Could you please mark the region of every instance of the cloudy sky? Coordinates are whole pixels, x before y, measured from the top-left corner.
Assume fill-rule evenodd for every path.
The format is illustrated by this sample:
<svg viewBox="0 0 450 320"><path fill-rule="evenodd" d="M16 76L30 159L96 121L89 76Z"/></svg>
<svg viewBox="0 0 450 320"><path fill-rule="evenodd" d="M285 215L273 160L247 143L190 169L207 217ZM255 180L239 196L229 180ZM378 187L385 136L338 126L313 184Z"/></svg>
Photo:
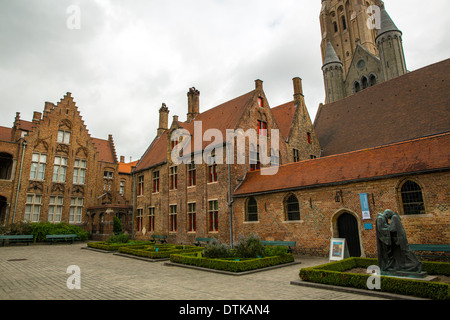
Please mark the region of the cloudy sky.
<svg viewBox="0 0 450 320"><path fill-rule="evenodd" d="M45 101L58 102L67 92L71 92L92 136L104 139L111 133L114 137L117 153L136 160L141 157L154 137L158 126L158 111L163 101L170 108L170 118L177 114L184 122L187 112L187 91L192 86L201 91L200 103L202 112L254 89L254 80L261 79L271 108L292 100L292 77L302 77L306 103L312 119L324 97L321 67L319 14L322 2L317 0L131 0L0 0L0 126L11 127L16 112L21 112L22 119L31 121L33 111L43 111ZM450 0L431 0L425 3L420 0L385 0L386 8L396 24L402 31L408 69L412 71L450 57L450 18ZM69 29L66 22L75 23L73 12L67 10L74 4L80 9L80 29Z"/></svg>

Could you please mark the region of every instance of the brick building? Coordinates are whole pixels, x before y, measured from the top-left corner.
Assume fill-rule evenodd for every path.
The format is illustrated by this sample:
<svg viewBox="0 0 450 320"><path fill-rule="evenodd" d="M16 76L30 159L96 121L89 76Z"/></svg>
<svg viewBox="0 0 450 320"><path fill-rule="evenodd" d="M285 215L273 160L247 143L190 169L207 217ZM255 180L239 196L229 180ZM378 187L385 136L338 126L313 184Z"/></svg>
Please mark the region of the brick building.
<svg viewBox="0 0 450 320"><path fill-rule="evenodd" d="M230 226L231 194L249 171L255 171L268 165L262 163L259 145L261 136L268 139L268 146L277 145L277 150L269 150L266 155L271 155L271 163L281 164L318 157L320 153L320 147L304 102L301 79L296 77L293 81L294 89L294 100L279 107L271 108L263 89L263 81L255 80L255 90L201 113L199 102L200 92L194 88L189 89L188 100L187 121L183 122L175 115L169 128L168 121L169 110L165 104L160 108L160 122L157 134L151 145L138 163L134 171L136 182L136 204L135 208L136 222L136 237L147 238L152 234L165 234L169 236L169 241L180 243L192 243L196 237L215 237L223 241L230 241ZM238 164L237 139L233 149L233 159L227 163L226 130L236 131L240 129L245 133L253 128L257 139L254 143L245 143L245 164ZM179 140L172 141L173 131L182 129L191 139L191 151L183 154L184 164L175 164L171 152ZM207 132L211 129L222 137L223 141L217 142L217 136L209 137ZM278 137L272 137L272 129L279 131ZM212 161L208 163L206 153Z"/></svg>
<svg viewBox="0 0 450 320"><path fill-rule="evenodd" d="M32 121L22 120L17 112L12 128L0 127L0 202L1 208L0 223L7 224L25 220L31 222L48 221L56 223L65 222L82 226L92 233L93 237L102 237L112 233L112 221L115 214L121 218L126 227L131 226L132 217L130 171L129 165L118 162L112 135L106 140L91 137L70 93L66 94L57 105L46 101L43 113L34 111ZM127 191L119 189L126 186Z"/></svg>

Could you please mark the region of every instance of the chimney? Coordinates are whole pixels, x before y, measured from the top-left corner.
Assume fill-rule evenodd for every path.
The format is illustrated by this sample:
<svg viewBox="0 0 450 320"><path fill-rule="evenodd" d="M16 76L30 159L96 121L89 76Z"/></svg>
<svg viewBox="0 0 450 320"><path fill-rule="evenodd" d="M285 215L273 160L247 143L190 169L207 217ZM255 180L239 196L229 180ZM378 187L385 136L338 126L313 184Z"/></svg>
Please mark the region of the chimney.
<svg viewBox="0 0 450 320"><path fill-rule="evenodd" d="M37 112L35 111L33 114L33 120L31 121L35 122L39 122L41 120L42 114L43 113Z"/></svg>
<svg viewBox="0 0 450 320"><path fill-rule="evenodd" d="M120 161L121 163L125 163L125 156L120 156Z"/></svg>
<svg viewBox="0 0 450 320"><path fill-rule="evenodd" d="M263 87L263 81L258 79L256 80L255 81L255 88L257 89L261 89L262 91Z"/></svg>
<svg viewBox="0 0 450 320"><path fill-rule="evenodd" d="M293 79L294 93L294 99L297 100L300 98L304 97L303 94L302 83L302 79L298 77L297 77Z"/></svg>
<svg viewBox="0 0 450 320"><path fill-rule="evenodd" d="M168 120L169 110L165 103L163 103L162 106L159 111L159 127L157 131L157 135L159 136L166 130L168 130Z"/></svg>
<svg viewBox="0 0 450 320"><path fill-rule="evenodd" d="M192 87L187 94L188 98L188 107L187 122L189 122L193 120L199 113L199 100L200 92L194 87Z"/></svg>

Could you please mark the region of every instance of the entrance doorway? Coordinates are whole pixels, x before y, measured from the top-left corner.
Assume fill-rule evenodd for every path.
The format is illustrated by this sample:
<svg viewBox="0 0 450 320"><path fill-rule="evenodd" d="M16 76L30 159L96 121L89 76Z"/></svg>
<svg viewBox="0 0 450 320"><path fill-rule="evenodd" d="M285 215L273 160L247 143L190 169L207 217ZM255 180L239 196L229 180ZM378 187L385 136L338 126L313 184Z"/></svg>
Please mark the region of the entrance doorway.
<svg viewBox="0 0 450 320"><path fill-rule="evenodd" d="M361 252L360 241L358 223L356 218L351 214L346 212L339 216L337 223L338 228L339 238L345 238L348 247L349 253L351 257L361 257Z"/></svg>

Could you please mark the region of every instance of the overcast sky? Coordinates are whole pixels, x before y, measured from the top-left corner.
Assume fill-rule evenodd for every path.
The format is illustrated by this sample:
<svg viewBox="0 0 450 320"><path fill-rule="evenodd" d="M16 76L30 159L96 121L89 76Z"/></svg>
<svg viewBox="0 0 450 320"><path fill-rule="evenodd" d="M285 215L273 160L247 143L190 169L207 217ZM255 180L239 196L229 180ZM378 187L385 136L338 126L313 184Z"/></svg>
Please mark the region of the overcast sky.
<svg viewBox="0 0 450 320"><path fill-rule="evenodd" d="M166 103L170 110L170 123L173 115L178 115L183 122L186 118L188 89L195 86L200 92L200 112L205 111L254 89L254 80L261 79L271 108L290 101L293 93L292 78L298 76L302 78L307 107L313 121L319 104L324 100L320 47L321 35L319 21L321 0L126 0L0 0L0 126L11 127L16 112L21 112L22 119L31 121L33 111L43 111L45 101L57 103L67 92L71 92L91 135L105 140L111 133L115 141L117 154L136 160L141 157L155 136L158 125L158 111L162 103ZM450 58L450 18L450 0L407 0L385 0L386 8L403 35L407 66L410 71ZM66 22L77 22L67 10L73 4L80 8L80 29L69 29Z"/></svg>

